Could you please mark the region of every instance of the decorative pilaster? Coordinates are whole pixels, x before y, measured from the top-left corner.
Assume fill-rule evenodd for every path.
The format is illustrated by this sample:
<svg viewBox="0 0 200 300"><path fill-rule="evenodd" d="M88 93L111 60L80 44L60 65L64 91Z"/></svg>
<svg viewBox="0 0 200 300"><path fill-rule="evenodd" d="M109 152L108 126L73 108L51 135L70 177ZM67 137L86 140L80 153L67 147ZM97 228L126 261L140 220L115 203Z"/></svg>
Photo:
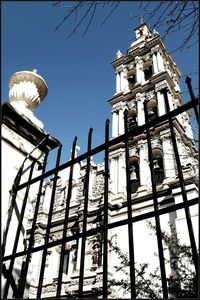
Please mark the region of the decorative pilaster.
<svg viewBox="0 0 200 300"><path fill-rule="evenodd" d="M169 90L167 91L168 99L169 103L170 111L173 111L174 110L174 106L173 102L172 95Z"/></svg>
<svg viewBox="0 0 200 300"><path fill-rule="evenodd" d="M119 93L120 91L120 74L117 70L116 75L116 93Z"/></svg>
<svg viewBox="0 0 200 300"><path fill-rule="evenodd" d="M112 114L112 137L114 138L118 136L118 128L119 116L119 112L117 111L113 111Z"/></svg>
<svg viewBox="0 0 200 300"><path fill-rule="evenodd" d="M119 118L118 122L119 130L118 134L120 135L124 133L124 112L122 108L120 109L119 110Z"/></svg>
<svg viewBox="0 0 200 300"><path fill-rule="evenodd" d="M123 69L121 73L122 79L121 78L122 82L122 89L124 93L128 93L130 91L129 86L129 84L127 78L127 73L128 71L126 67L123 67Z"/></svg>
<svg viewBox="0 0 200 300"><path fill-rule="evenodd" d="M161 91L157 91L157 95L158 109L158 115L161 116L165 114L166 112L165 105L164 96L162 92Z"/></svg>
<svg viewBox="0 0 200 300"><path fill-rule="evenodd" d="M142 66L143 64L142 59L140 57L136 57L135 59L136 65L136 79L137 83L141 83L141 84L145 82L144 74L143 70L143 66Z"/></svg>
<svg viewBox="0 0 200 300"><path fill-rule="evenodd" d="M126 179L125 162L125 158L124 153L120 153L120 154L118 158L118 186L117 190L120 194L121 193L125 192L126 183Z"/></svg>
<svg viewBox="0 0 200 300"><path fill-rule="evenodd" d="M163 58L159 50L157 53L158 70L159 71L164 71L165 70Z"/></svg>
<svg viewBox="0 0 200 300"><path fill-rule="evenodd" d="M149 186L151 183L151 177L148 158L148 153L147 144L144 140L140 140L139 142L138 140L139 153L140 169L139 167L140 175L140 185L143 186Z"/></svg>
<svg viewBox="0 0 200 300"><path fill-rule="evenodd" d="M156 55L157 57L157 53L154 52L152 55L153 65L153 70L154 74L158 73L158 68L157 59Z"/></svg>
<svg viewBox="0 0 200 300"><path fill-rule="evenodd" d="M160 133L160 137L162 141L163 157L163 161L165 176L166 179L171 178L175 178L176 174L175 160L174 156L174 152L172 142L170 138L170 133L169 131L167 132L162 132Z"/></svg>
<svg viewBox="0 0 200 300"><path fill-rule="evenodd" d="M115 194L117 193L118 177L117 179L118 175L118 157L116 156L111 158L110 169L110 177L111 181L110 186L111 191Z"/></svg>
<svg viewBox="0 0 200 300"><path fill-rule="evenodd" d="M136 96L137 108L137 115L138 113L137 118L138 126L140 126L144 124L145 124L145 118L144 109L144 105L145 95L143 94L138 93Z"/></svg>

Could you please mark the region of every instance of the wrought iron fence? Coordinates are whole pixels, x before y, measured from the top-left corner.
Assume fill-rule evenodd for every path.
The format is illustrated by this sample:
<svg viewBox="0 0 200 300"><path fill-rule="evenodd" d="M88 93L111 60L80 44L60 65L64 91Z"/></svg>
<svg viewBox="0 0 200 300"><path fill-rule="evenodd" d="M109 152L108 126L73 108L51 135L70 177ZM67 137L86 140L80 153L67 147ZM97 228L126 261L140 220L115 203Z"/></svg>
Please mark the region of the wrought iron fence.
<svg viewBox="0 0 200 300"><path fill-rule="evenodd" d="M184 208L187 226L196 274L198 274L198 255L190 213L190 207L198 203L198 198L188 200L177 144L174 127L174 118L185 111L193 108L198 122L198 111L197 109L198 101L194 96L191 85L191 81L188 77L186 81L192 100L170 112L166 88L163 91L167 113L154 119L148 119L146 101L144 105L146 124L136 127L128 128L127 111L124 112L124 123L125 133L113 139L109 139L109 119L105 124L105 139L104 143L92 149L92 128L89 130L87 152L75 158L75 151L77 139L76 136L73 142L72 149L71 160L63 164L60 163L62 145L58 146L56 165L52 170L45 172L46 168L48 153L45 157L41 175L34 178L32 177L35 161L32 163L29 176L28 181L20 184L20 180L22 175L23 166L19 171L12 190L12 199L8 217L7 226L3 238L3 245L2 249L3 257L3 263L2 272L6 280L5 287L3 293L3 298L7 298L10 287L13 292L13 298L23 298L30 264L31 258L34 253L41 252L42 256L36 297L41 299L45 267L45 263L47 258L48 250L53 247L60 246L61 250L58 277L56 284L56 298L69 298L73 296L66 293L62 296L63 272L65 245L68 242L81 239L81 248L80 263L78 281L78 288L74 292L74 297L77 298L102 296L104 298L108 298L108 230L124 225L128 225L128 236L130 271L130 282L131 298L137 298L135 283L136 279L135 270L134 243L133 227L136 222L150 218L155 218L156 232L163 294L163 298L169 298L169 293L166 275L164 254L160 221L160 217L164 214ZM170 131L176 162L179 184L183 200L181 203L171 205L163 208L158 205L158 199L163 192L157 191L155 174L153 166L151 135L152 130L162 125L166 123ZM146 134L148 149L148 156L151 173L152 192L149 196L153 201L153 210L136 216L133 215L133 206L134 200L131 195L130 165L129 160L129 142L130 138L136 137L142 133ZM109 149L113 146L123 142L125 151L127 194L127 200L125 204L127 208L127 218L110 223L108 220L108 213L110 209L109 202ZM104 193L103 197L104 201L102 209L101 220L95 228L87 229L88 213L89 185L89 177L91 161L91 156L104 151ZM86 243L86 239L97 234L101 234L102 242L102 260L103 268L102 289L86 295L83 288L84 284L84 274ZM82 230L73 230L72 234L68 235L70 203L72 192L74 165L86 159L87 160L84 187L84 199L83 218L77 222L82 224ZM63 223L62 236L59 240L53 241L49 241L52 220L58 173L67 168L69 168L68 190L66 200L65 213ZM52 180L53 184L52 189L46 229L43 245L37 246L34 244L34 240L38 214L44 181L48 176L53 176ZM28 244L23 251L17 251L18 244L28 197L30 188L34 183L39 183L35 207L33 216ZM25 190L23 201L19 217L16 234L11 255L4 255L7 236L15 202L17 198L17 193L23 189ZM23 258L18 283L13 275L13 270L15 262L17 258Z"/></svg>

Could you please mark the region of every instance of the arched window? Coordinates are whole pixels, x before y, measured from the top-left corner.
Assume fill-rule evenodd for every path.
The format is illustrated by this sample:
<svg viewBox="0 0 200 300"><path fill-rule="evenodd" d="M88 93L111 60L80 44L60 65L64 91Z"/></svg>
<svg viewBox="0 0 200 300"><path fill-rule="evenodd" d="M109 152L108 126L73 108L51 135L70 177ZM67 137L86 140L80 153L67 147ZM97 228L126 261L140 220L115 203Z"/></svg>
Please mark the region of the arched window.
<svg viewBox="0 0 200 300"><path fill-rule="evenodd" d="M127 119L128 117L128 129L130 130L136 127L137 127L137 112L136 108L132 107L129 111L128 114Z"/></svg>
<svg viewBox="0 0 200 300"><path fill-rule="evenodd" d="M147 103L147 116L149 121L150 121L158 117L157 104L157 103L156 99L150 99Z"/></svg>
<svg viewBox="0 0 200 300"><path fill-rule="evenodd" d="M133 87L136 83L136 71L134 67L132 70L131 68L131 70L127 72L127 79L129 83L129 88Z"/></svg>
<svg viewBox="0 0 200 300"><path fill-rule="evenodd" d="M67 275L68 273L69 263L69 259L70 251L69 250L65 250L64 253L63 269L63 273Z"/></svg>
<svg viewBox="0 0 200 300"><path fill-rule="evenodd" d="M135 193L140 185L139 168L139 158L136 154L135 156L133 156L129 159L130 167L130 177L131 189L131 193Z"/></svg>
<svg viewBox="0 0 200 300"><path fill-rule="evenodd" d="M152 61L149 60L147 61L143 64L143 68L144 72L145 81L149 80L152 76L153 74L153 70Z"/></svg>
<svg viewBox="0 0 200 300"><path fill-rule="evenodd" d="M158 147L156 147L152 149L152 154L154 170L154 173L156 185L162 184L162 183L164 179L164 170L163 163L162 150Z"/></svg>

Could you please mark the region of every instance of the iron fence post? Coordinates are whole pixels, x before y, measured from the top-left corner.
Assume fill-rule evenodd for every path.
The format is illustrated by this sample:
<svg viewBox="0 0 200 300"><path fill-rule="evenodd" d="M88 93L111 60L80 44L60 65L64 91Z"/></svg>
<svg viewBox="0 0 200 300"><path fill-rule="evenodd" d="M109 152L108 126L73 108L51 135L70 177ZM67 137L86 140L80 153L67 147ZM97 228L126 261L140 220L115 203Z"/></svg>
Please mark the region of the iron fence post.
<svg viewBox="0 0 200 300"><path fill-rule="evenodd" d="M24 215L27 202L29 192L30 188L30 184L29 186L27 186L26 190L22 204L21 211L21 213L19 217L19 222L18 224L13 247L12 254L16 253L19 239ZM10 283L8 278L5 285L5 287L3 297L6 298L8 293ZM12 257L10 263L8 271L8 273L12 274L13 269L15 260L15 257ZM31 167L29 175L29 181L32 177L33 171L36 161L34 160L31 165Z"/></svg>
<svg viewBox="0 0 200 300"><path fill-rule="evenodd" d="M107 228L108 220L108 189L109 169L109 160L108 162L109 156L109 150L108 146L109 136L109 121L107 118L105 126L105 155L104 160L105 164L104 181L104 228L104 235L103 254L103 298L107 298L108 293L107 288L108 290L108 265L107 267L108 261L108 244L107 246L108 240L108 232Z"/></svg>
<svg viewBox="0 0 200 300"><path fill-rule="evenodd" d="M56 171L54 176L52 192L51 196L50 205L48 216L46 234L44 240L44 244L47 245L48 243L51 226L51 222L52 218L54 201L55 197L57 181L58 171ZM40 299L42 291L43 277L44 277L45 265L47 253L47 248L45 247L43 251L41 266L40 271L38 286L37 294L37 298L39 298ZM62 146L62 144L60 144L58 150L56 162L56 169L59 167L61 154Z"/></svg>
<svg viewBox="0 0 200 300"><path fill-rule="evenodd" d="M68 191L67 195L65 212L64 223L63 231L62 236L63 240L67 235L68 219L69 214L69 210L71 197L72 191L72 187L73 173L74 165L73 163L75 155L75 152L77 137L75 137L73 142L72 149L71 159L72 163L70 169L69 180L68 187ZM63 269L64 259L65 241L63 241L61 245L61 251L59 268L58 279L58 283L57 288L56 297L60 297L61 293L62 283L62 279Z"/></svg>
<svg viewBox="0 0 200 300"><path fill-rule="evenodd" d="M136 288L135 267L135 261L134 250L133 229L133 224L131 220L132 216L132 212L131 193L130 174L129 155L128 134L128 125L127 127L128 119L128 110L124 110L124 120L125 140L125 154L126 172L127 192L127 198L128 218L128 228L129 246L129 250L130 270L130 276L131 294L131 298L135 299L136 297Z"/></svg>
<svg viewBox="0 0 200 300"><path fill-rule="evenodd" d="M87 150L88 154L87 161L86 174L85 178L84 191L85 198L84 199L84 208L83 219L82 234L83 232L81 247L81 256L80 263L79 286L78 297L81 298L83 297L83 285L84 275L85 255L86 233L87 223L88 204L89 192L89 186L90 166L90 154L92 138L92 133L93 129L91 127L88 134L88 145Z"/></svg>
<svg viewBox="0 0 200 300"><path fill-rule="evenodd" d="M181 165L180 158L177 145L174 129L173 122L171 117L169 117L169 123L172 141L173 146L176 160L178 175L182 194L183 200L185 204L185 211L186 219L189 235L190 241L193 257L193 259L196 271L196 274L198 274L198 261L199 261L194 234L189 207L188 204L187 194L184 181L183 173ZM170 110L167 92L166 88L162 90L163 93L167 111L168 113Z"/></svg>
<svg viewBox="0 0 200 300"><path fill-rule="evenodd" d="M147 100L145 100L144 103L145 121L147 125L146 130L147 139L148 153L148 157L150 169L153 197L153 202L155 214L156 232L158 247L159 259L160 265L161 277L163 293L163 297L168 299L168 294L167 283L165 265L164 255L162 239L162 234L160 222L160 218L158 212L158 206L157 193L154 169L152 157L152 153L151 138L149 129L148 125L147 104Z"/></svg>

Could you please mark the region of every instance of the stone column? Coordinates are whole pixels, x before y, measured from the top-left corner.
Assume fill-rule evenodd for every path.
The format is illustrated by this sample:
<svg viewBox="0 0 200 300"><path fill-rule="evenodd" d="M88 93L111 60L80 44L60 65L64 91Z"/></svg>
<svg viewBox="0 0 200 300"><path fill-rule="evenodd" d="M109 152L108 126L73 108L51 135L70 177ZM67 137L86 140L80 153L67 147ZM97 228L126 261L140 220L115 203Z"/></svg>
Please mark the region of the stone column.
<svg viewBox="0 0 200 300"><path fill-rule="evenodd" d="M141 83L141 84L145 82L144 73L142 67L142 60L138 57L135 58L136 64L136 81L137 83Z"/></svg>
<svg viewBox="0 0 200 300"><path fill-rule="evenodd" d="M158 50L157 55L158 69L158 71L164 71L164 65L163 58L160 52Z"/></svg>
<svg viewBox="0 0 200 300"><path fill-rule="evenodd" d="M32 274L31 274L33 282L36 283L39 276L40 267L40 263L42 255L42 252L40 251L36 251L38 252L33 253L31 261L32 270ZM40 234L36 234L35 236L35 240L34 247L37 247L42 245L44 240Z"/></svg>
<svg viewBox="0 0 200 300"><path fill-rule="evenodd" d="M118 125L118 134L120 135L124 133L124 112L122 108L119 109Z"/></svg>
<svg viewBox="0 0 200 300"><path fill-rule="evenodd" d="M52 183L50 182L48 182L46 186L44 200L43 205L43 209L48 211L51 198L52 190Z"/></svg>
<svg viewBox="0 0 200 300"><path fill-rule="evenodd" d="M117 189L118 179L117 180L118 174L118 157L113 157L111 158L110 167L110 171L111 187L111 191L115 194L117 193Z"/></svg>
<svg viewBox="0 0 200 300"><path fill-rule="evenodd" d="M159 90L158 92L157 90L157 94L158 110L158 116L161 116L165 114L166 113L165 102L163 93Z"/></svg>
<svg viewBox="0 0 200 300"><path fill-rule="evenodd" d="M122 72L123 76L123 80L122 89L125 93L128 93L130 91L129 86L129 84L127 78L127 71L128 71L126 67L124 67Z"/></svg>
<svg viewBox="0 0 200 300"><path fill-rule="evenodd" d="M123 91L124 89L124 74L123 69L120 73L120 91Z"/></svg>
<svg viewBox="0 0 200 300"><path fill-rule="evenodd" d="M137 94L136 98L137 104L137 120L138 126L140 126L144 124L145 124L145 120L144 107L144 102L145 98L144 95Z"/></svg>
<svg viewBox="0 0 200 300"><path fill-rule="evenodd" d="M167 92L169 104L170 110L171 111L175 110L174 109L173 101L172 96L169 90Z"/></svg>
<svg viewBox="0 0 200 300"><path fill-rule="evenodd" d="M157 54L155 51L152 55L153 63L153 70L155 75L158 71L157 58L157 56L156 58Z"/></svg>
<svg viewBox="0 0 200 300"><path fill-rule="evenodd" d="M120 91L120 73L118 72L116 72L116 93L119 93Z"/></svg>
<svg viewBox="0 0 200 300"><path fill-rule="evenodd" d="M151 177L148 158L148 153L147 144L145 141L141 140L142 141L138 141L139 151L139 167L140 181L140 185L143 186L150 186L151 184Z"/></svg>
<svg viewBox="0 0 200 300"><path fill-rule="evenodd" d="M118 125L119 120L117 119L119 118L118 111L113 111L112 114L112 137L114 138L118 136L118 129L119 123Z"/></svg>
<svg viewBox="0 0 200 300"><path fill-rule="evenodd" d="M170 178L174 178L176 175L176 169L175 165L174 152L172 142L170 138L170 133L162 133L161 131L160 136L162 141L163 157L163 162L165 175L165 179Z"/></svg>
<svg viewBox="0 0 200 300"><path fill-rule="evenodd" d="M125 190L126 184L126 180L125 163L125 157L123 152L121 153L120 154L118 160L118 186L117 190L119 193L123 193L126 189Z"/></svg>

